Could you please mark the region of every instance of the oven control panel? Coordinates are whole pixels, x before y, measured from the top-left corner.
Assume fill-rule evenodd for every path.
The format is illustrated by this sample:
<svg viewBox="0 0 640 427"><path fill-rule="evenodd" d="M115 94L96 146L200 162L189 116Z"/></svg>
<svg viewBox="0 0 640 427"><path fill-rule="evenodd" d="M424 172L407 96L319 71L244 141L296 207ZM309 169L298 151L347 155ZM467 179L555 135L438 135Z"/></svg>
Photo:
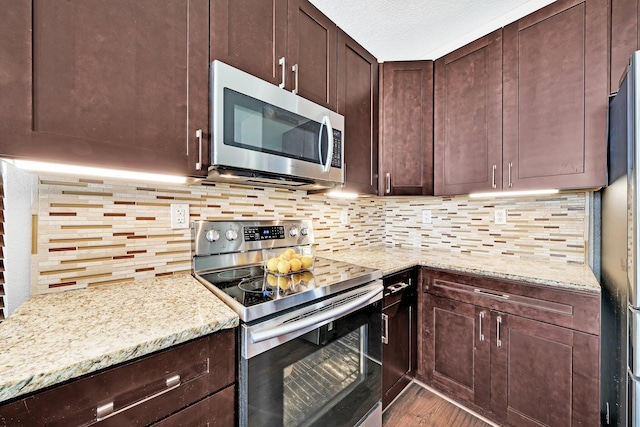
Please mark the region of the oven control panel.
<svg viewBox="0 0 640 427"><path fill-rule="evenodd" d="M244 240L248 242L251 241L272 240L283 239L285 238L285 227L281 225L276 226L249 226L243 228L244 232Z"/></svg>
<svg viewBox="0 0 640 427"><path fill-rule="evenodd" d="M273 248L313 244L313 229L311 220L284 220L282 221L193 221L192 226L192 255L200 256L250 251Z"/></svg>

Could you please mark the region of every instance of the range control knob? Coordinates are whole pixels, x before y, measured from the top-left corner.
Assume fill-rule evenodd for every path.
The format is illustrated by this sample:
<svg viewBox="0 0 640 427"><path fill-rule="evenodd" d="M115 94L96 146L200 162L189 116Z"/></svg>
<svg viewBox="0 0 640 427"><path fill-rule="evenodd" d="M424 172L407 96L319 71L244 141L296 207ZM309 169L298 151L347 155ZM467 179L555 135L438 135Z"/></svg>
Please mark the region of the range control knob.
<svg viewBox="0 0 640 427"><path fill-rule="evenodd" d="M289 235L292 237L296 237L298 234L298 228L296 227L292 227L289 231Z"/></svg>
<svg viewBox="0 0 640 427"><path fill-rule="evenodd" d="M220 237L218 230L212 229L211 229L207 231L205 235L206 240L210 242L216 242Z"/></svg>
<svg viewBox="0 0 640 427"><path fill-rule="evenodd" d="M300 230L300 234L303 236L307 236L308 234L308 230L307 228L303 228Z"/></svg>
<svg viewBox="0 0 640 427"><path fill-rule="evenodd" d="M237 231L233 229L230 229L226 231L225 236L227 240L232 241L237 239L238 235Z"/></svg>

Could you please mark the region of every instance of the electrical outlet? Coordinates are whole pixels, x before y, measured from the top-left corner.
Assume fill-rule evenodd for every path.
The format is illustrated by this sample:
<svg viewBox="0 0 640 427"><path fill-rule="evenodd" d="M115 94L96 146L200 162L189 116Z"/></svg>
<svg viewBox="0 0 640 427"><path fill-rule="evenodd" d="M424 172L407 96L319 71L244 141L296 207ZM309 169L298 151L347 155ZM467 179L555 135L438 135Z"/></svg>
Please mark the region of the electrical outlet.
<svg viewBox="0 0 640 427"><path fill-rule="evenodd" d="M171 229L182 229L189 228L189 204L171 204Z"/></svg>
<svg viewBox="0 0 640 427"><path fill-rule="evenodd" d="M507 222L507 217L506 210L504 209L495 209L494 212L494 223L498 225L505 225Z"/></svg>
<svg viewBox="0 0 640 427"><path fill-rule="evenodd" d="M349 216L348 209L344 209L341 211L340 218L341 225L349 225Z"/></svg>
<svg viewBox="0 0 640 427"><path fill-rule="evenodd" d="M431 224L432 222L432 214L431 210L422 210L422 223L425 224Z"/></svg>

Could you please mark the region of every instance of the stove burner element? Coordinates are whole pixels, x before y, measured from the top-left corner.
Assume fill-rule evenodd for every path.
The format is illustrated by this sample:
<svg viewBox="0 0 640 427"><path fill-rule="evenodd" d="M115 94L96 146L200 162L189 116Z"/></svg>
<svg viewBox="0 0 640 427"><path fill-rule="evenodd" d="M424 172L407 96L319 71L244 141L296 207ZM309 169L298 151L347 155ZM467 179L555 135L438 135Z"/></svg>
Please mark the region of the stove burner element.
<svg viewBox="0 0 640 427"><path fill-rule="evenodd" d="M229 270L218 273L218 278L225 280L230 280L243 279L248 277L251 275L251 271L248 269L236 269L234 270Z"/></svg>
<svg viewBox="0 0 640 427"><path fill-rule="evenodd" d="M264 289L264 281L262 277L259 278L247 278L243 279L239 282L237 286L242 290L246 292L264 293L269 291Z"/></svg>

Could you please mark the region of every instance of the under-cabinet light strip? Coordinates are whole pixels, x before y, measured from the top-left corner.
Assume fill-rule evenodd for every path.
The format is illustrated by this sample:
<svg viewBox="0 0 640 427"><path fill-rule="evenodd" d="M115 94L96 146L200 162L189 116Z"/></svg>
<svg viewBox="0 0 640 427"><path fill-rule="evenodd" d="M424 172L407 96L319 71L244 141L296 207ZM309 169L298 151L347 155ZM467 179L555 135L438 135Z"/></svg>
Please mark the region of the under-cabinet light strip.
<svg viewBox="0 0 640 427"><path fill-rule="evenodd" d="M179 176L138 172L110 169L70 165L22 160L12 160L13 164L20 169L36 172L42 172L90 176L114 178L129 180L137 180L157 182L181 184L186 183L186 178Z"/></svg>
<svg viewBox="0 0 640 427"><path fill-rule="evenodd" d="M469 198L486 198L505 197L526 196L547 195L556 194L560 191L556 189L545 189L543 190L537 190L517 191L495 192L479 193L475 193L469 194Z"/></svg>

